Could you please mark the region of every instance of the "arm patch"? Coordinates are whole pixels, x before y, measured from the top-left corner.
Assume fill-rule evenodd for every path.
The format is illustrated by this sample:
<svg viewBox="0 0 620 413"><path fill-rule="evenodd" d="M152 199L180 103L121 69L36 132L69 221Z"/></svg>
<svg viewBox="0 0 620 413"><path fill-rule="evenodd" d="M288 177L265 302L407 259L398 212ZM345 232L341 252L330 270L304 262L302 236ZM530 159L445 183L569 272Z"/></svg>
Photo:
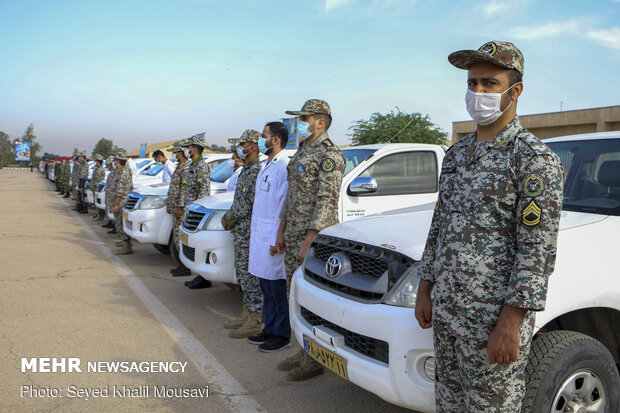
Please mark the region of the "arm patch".
<svg viewBox="0 0 620 413"><path fill-rule="evenodd" d="M325 158L321 163L321 169L325 172L329 172L333 171L335 167L335 163L333 159L329 158Z"/></svg>

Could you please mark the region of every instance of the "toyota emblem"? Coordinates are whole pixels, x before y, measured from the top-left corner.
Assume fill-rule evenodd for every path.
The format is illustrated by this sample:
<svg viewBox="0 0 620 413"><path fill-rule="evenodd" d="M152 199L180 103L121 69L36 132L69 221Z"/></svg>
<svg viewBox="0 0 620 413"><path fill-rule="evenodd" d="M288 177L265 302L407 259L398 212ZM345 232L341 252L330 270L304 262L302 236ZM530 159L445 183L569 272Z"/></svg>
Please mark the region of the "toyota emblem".
<svg viewBox="0 0 620 413"><path fill-rule="evenodd" d="M338 276L339 275L342 268L342 264L340 259L337 256L333 255L328 258L328 259L326 263L326 272L329 277L334 278Z"/></svg>

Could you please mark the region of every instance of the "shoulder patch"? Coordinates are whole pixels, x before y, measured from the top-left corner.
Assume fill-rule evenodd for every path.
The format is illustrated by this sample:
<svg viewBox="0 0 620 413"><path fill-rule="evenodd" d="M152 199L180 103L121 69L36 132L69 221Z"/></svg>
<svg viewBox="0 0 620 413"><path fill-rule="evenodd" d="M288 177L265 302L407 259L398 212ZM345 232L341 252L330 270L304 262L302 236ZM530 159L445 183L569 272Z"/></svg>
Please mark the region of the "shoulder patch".
<svg viewBox="0 0 620 413"><path fill-rule="evenodd" d="M333 147L334 145L329 138L322 141L322 145L324 145L326 147Z"/></svg>
<svg viewBox="0 0 620 413"><path fill-rule="evenodd" d="M545 185L544 179L540 175L534 174L530 174L524 179L523 184L524 193L531 197L535 197L543 193Z"/></svg>
<svg viewBox="0 0 620 413"><path fill-rule="evenodd" d="M304 174L306 169L303 164L299 163L297 165L297 171L299 175Z"/></svg>
<svg viewBox="0 0 620 413"><path fill-rule="evenodd" d="M522 213L522 221L524 226L529 227L533 227L538 226L541 222L542 210L535 201L536 200L531 200L528 204L524 209Z"/></svg>
<svg viewBox="0 0 620 413"><path fill-rule="evenodd" d="M333 171L335 167L335 163L333 159L329 158L325 158L321 163L321 169L325 172L329 172Z"/></svg>

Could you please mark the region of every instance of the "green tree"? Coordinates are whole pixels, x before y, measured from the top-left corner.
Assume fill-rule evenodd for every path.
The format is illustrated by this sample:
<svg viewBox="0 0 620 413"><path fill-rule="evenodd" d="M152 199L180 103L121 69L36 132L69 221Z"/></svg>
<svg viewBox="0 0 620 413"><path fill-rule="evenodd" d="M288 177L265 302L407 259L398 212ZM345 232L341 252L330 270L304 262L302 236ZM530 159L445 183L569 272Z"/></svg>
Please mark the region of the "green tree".
<svg viewBox="0 0 620 413"><path fill-rule="evenodd" d="M95 154L97 154L101 155L104 159L108 158L109 156L112 152L114 146L112 141L104 138L102 137L97 143L94 148L92 154L93 158Z"/></svg>
<svg viewBox="0 0 620 413"><path fill-rule="evenodd" d="M214 151L219 152L220 152L224 153L229 152L228 148L224 146L221 146L216 144L212 144L211 147Z"/></svg>
<svg viewBox="0 0 620 413"><path fill-rule="evenodd" d="M359 120L354 122L348 129L353 131L349 136L353 145L359 145L381 143L412 143L445 144L447 136L447 133L441 131L438 126L432 123L428 115L424 116L419 113L411 113L401 112L397 106L397 112L392 111L386 114L377 113L373 113L368 120Z"/></svg>
<svg viewBox="0 0 620 413"><path fill-rule="evenodd" d="M40 144L35 141L37 137L34 133L34 128L33 124L30 124L20 139L20 142L30 142L30 156L32 160L36 159L36 155L40 148Z"/></svg>
<svg viewBox="0 0 620 413"><path fill-rule="evenodd" d="M10 164L14 159L13 154L13 150L14 146L8 134L0 130L0 168L4 167Z"/></svg>

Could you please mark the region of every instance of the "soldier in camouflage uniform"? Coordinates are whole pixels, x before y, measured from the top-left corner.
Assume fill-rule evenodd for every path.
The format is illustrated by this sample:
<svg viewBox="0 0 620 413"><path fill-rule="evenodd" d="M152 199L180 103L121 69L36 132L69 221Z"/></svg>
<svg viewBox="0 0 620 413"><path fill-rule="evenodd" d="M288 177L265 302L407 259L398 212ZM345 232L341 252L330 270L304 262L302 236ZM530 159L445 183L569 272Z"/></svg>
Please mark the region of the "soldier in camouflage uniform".
<svg viewBox="0 0 620 413"><path fill-rule="evenodd" d="M436 405L439 412L519 412L524 393L526 368L536 312L544 309L548 277L553 271L561 210L563 173L559 158L543 143L522 127L516 113L517 100L522 91L523 58L520 51L511 43L492 41L478 49L455 52L449 56L450 63L468 71L468 111L477 124L477 131L453 145L447 152L443 162L438 199L422 260L415 268L421 278L415 312L416 317L422 328L433 327L436 362ZM489 96L496 100L494 106L488 102Z"/></svg>
<svg viewBox="0 0 620 413"><path fill-rule="evenodd" d="M105 200L106 212L112 210L114 198L116 182L116 170L113 159L111 159L106 162L106 166L110 172L106 179L106 185L104 190L105 194ZM113 220L109 220L106 224L102 225L102 227L107 228L112 228L107 232L112 234L116 233L115 226Z"/></svg>
<svg viewBox="0 0 620 413"><path fill-rule="evenodd" d="M115 180L115 191L112 195L114 199L112 206L112 211L114 215L115 224L115 228L121 240L119 247L116 252L116 255L124 255L133 253L130 237L123 231L123 223L122 210L125 204L128 195L133 188L132 173L130 166L128 165L126 151L123 149L118 149L114 157L117 170Z"/></svg>
<svg viewBox="0 0 620 413"><path fill-rule="evenodd" d="M207 144L204 138L194 134L188 141L179 145L189 149L189 155L191 160L188 167L186 188L183 203L185 208L197 199L205 197L210 195L210 170L203 158L202 153ZM211 282L198 275L192 280L185 283L188 288L192 289L207 288L211 287Z"/></svg>
<svg viewBox="0 0 620 413"><path fill-rule="evenodd" d="M99 183L105 179L105 170L103 166L103 157L97 153L94 158L95 160L95 167L92 174L91 183L91 188L93 195L93 199L96 200L96 190ZM104 212L100 208L95 216L95 221L103 221Z"/></svg>
<svg viewBox="0 0 620 413"><path fill-rule="evenodd" d="M77 211L81 211L79 200L80 199L78 190L79 184L79 180L81 164L79 160L81 155L79 154L74 157L73 162L73 166L71 176L71 184L75 201L76 201L76 206L73 210Z"/></svg>
<svg viewBox="0 0 620 413"><path fill-rule="evenodd" d="M244 338L259 334L262 330L261 317L262 319L263 301L258 278L250 274L248 270L251 220L255 195L256 179L261 167L257 142L262 134L256 130L248 129L237 139L229 139L229 143L235 145L237 154L243 161L242 169L238 177L232 206L222 219L224 229L231 230L234 240L235 262L235 272L241 286L243 297L243 313L240 326L228 335L234 338ZM236 327L229 322L225 327L230 328Z"/></svg>
<svg viewBox="0 0 620 413"><path fill-rule="evenodd" d="M166 210L168 214L172 214L173 222L173 241L176 249L179 245L179 228L182 222L183 214L184 200L183 200L187 182L187 174L189 167L188 159L185 155L184 148L177 146L171 150L176 158L178 164L171 178L167 197ZM170 271L173 276L180 276L191 275L191 271L187 268L179 261L178 267Z"/></svg>
<svg viewBox="0 0 620 413"><path fill-rule="evenodd" d="M61 178L61 162L59 161L55 161L54 165L55 179L56 191L62 193L61 186L62 179Z"/></svg>
<svg viewBox="0 0 620 413"><path fill-rule="evenodd" d="M304 259L312 241L318 232L327 227L338 223L338 202L346 161L341 151L329 138L327 131L332 121L329 105L323 100L311 99L305 102L300 111L287 111L286 114L299 116L298 133L303 140L295 154L289 162L287 169L288 189L286 201L280 216L281 220L276 247L279 253L285 252L285 262L287 277L289 283L294 272ZM279 363L276 368L289 372L288 379L294 381L306 380L323 372L322 366L308 356L302 349L298 354Z"/></svg>
<svg viewBox="0 0 620 413"><path fill-rule="evenodd" d="M82 152L79 157L81 161L79 171L79 179L78 183L79 187L79 203L81 208L78 212L82 214L87 214L88 212L86 193L85 185L88 178L89 172L89 167L86 159L88 155L84 152Z"/></svg>
<svg viewBox="0 0 620 413"><path fill-rule="evenodd" d="M71 173L70 158L65 158L61 171L62 177L62 189L64 194L64 198L68 198L70 196L71 188Z"/></svg>

